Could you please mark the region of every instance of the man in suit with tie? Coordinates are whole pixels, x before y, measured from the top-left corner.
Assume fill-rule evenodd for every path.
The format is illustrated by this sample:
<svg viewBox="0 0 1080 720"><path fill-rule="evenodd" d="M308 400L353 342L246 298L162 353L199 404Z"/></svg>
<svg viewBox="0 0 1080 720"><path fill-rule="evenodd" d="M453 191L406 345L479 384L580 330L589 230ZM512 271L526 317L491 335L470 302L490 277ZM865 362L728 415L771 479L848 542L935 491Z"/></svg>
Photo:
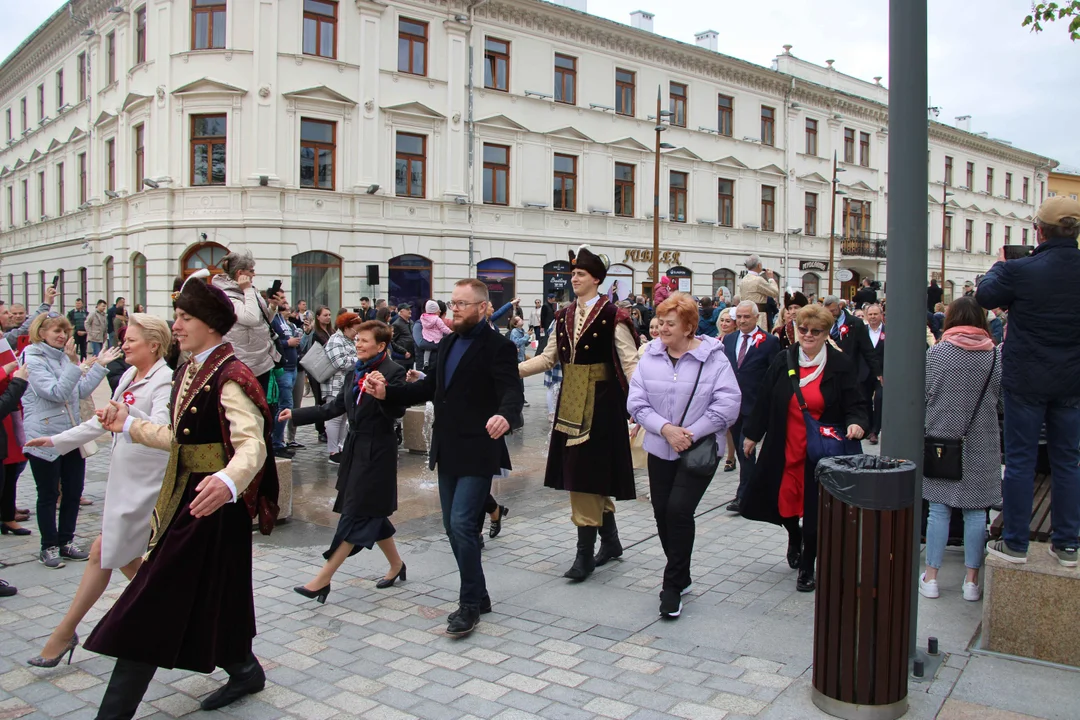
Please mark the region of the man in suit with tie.
<svg viewBox="0 0 1080 720"><path fill-rule="evenodd" d="M858 384L865 385L869 378L875 378L880 382L882 378L881 366L878 355L871 341L865 323L840 306L840 300L835 296L830 295L824 298L824 307L831 312L836 320L830 332L830 336L835 345L853 361L858 369Z"/></svg>
<svg viewBox="0 0 1080 720"><path fill-rule="evenodd" d="M473 631L481 614L492 610L481 563L480 540L477 532L494 475L512 467L503 435L510 431L510 420L520 415L525 401L518 378L517 349L511 341L486 323L489 302L487 286L476 278L457 281L448 307L453 311L453 331L439 342L435 372L400 387L389 387L380 372L369 373L364 391L393 404L418 405L432 400L435 406L429 459L431 469L438 467L439 492L444 524L460 574L460 606L448 619L447 635L462 636Z"/></svg>
<svg viewBox="0 0 1080 720"><path fill-rule="evenodd" d="M740 504L744 493L753 476L756 454L746 455L743 450L742 426L752 413L763 378L771 363L781 351L780 342L775 335L763 331L758 325L758 307L755 302L744 300L735 309L737 332L731 333L723 338L725 353L736 374L742 395L742 404L739 418L731 428L731 434L735 447L740 469L740 478L736 499L728 505L727 511L740 512Z"/></svg>
<svg viewBox="0 0 1080 720"><path fill-rule="evenodd" d="M873 303L864 310L868 336L873 347L883 376L883 371L885 347L885 330L883 322L883 311L880 305ZM882 383L880 378L868 374L865 384L869 405L872 409L871 426L867 438L870 444L874 445L878 444L882 419Z"/></svg>

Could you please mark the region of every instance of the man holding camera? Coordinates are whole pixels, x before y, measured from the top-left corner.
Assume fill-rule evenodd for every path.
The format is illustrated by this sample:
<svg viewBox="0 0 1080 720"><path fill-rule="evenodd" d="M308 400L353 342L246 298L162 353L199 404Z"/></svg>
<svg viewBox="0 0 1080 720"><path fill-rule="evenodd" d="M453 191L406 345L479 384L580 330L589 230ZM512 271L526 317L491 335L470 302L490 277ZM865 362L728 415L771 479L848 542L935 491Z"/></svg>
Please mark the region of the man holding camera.
<svg viewBox="0 0 1080 720"><path fill-rule="evenodd" d="M753 302L757 305L759 311L758 324L766 333L771 332L768 323L767 307L769 298L776 300L780 297L778 285L772 270L764 270L759 258L756 254L748 257L745 263L747 273L740 283L739 292L741 300Z"/></svg>
<svg viewBox="0 0 1080 720"><path fill-rule="evenodd" d="M1073 306L1072 292L1080 272L1080 202L1064 197L1054 197L1041 204L1036 217L1036 247L1030 256L1006 261L1006 248L999 250L998 260L983 278L974 297L984 309L1009 308L1009 333L1002 352L1005 423L1005 471L1002 485L1003 517L1002 539L988 543L987 552L1011 563L1026 563L1036 462L1041 431L1045 423L1048 456L1052 471L1052 529L1050 553L1063 567L1077 567L1080 528L1080 376L1074 370L1080 366L1080 316L1065 309Z"/></svg>

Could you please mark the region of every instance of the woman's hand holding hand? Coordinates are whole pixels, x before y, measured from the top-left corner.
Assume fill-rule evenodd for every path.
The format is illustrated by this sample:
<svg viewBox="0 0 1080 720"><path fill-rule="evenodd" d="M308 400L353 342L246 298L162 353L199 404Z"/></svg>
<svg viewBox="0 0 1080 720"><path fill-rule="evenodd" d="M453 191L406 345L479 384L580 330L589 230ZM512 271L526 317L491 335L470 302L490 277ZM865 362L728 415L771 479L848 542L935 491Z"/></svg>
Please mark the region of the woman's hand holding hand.
<svg viewBox="0 0 1080 720"><path fill-rule="evenodd" d="M749 438L745 438L743 443L744 455L749 456L753 453L757 443Z"/></svg>
<svg viewBox="0 0 1080 720"><path fill-rule="evenodd" d="M856 424L848 425L846 438L850 440L861 440L864 436L864 431L862 427Z"/></svg>
<svg viewBox="0 0 1080 720"><path fill-rule="evenodd" d="M661 433L675 451L680 452L687 450L691 445L693 441L691 434L683 428L668 423L661 428Z"/></svg>

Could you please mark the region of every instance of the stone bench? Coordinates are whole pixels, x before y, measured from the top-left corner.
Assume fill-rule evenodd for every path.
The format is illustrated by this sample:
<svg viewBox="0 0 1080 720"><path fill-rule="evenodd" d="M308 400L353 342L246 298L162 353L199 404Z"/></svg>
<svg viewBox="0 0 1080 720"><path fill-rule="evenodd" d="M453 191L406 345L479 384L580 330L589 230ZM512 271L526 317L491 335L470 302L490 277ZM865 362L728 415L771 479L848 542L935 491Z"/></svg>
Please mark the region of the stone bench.
<svg viewBox="0 0 1080 720"><path fill-rule="evenodd" d="M1032 542L1029 547L1027 564L1013 564L991 555L987 556L985 570L982 633L982 647L986 650L1062 664L1080 667L1080 623L1075 622L1080 615L1080 570L1061 566L1049 553L1047 543Z"/></svg>
<svg viewBox="0 0 1080 720"><path fill-rule="evenodd" d="M429 435L425 436L425 426L426 422L425 405L421 405L407 408L403 421L403 445L410 453L419 454L428 454L428 439Z"/></svg>

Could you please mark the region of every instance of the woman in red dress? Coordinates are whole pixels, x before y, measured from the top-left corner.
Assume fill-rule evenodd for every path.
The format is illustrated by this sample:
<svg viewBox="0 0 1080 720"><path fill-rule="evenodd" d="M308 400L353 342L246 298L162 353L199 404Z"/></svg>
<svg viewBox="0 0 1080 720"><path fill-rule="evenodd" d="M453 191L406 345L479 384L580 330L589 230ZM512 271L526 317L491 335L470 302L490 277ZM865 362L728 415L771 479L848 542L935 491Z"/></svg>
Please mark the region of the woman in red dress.
<svg viewBox="0 0 1080 720"><path fill-rule="evenodd" d="M818 490L813 467L807 460L806 425L794 393L793 382L788 372L789 362L798 368L800 388L812 416L824 424L844 427L848 439L861 439L870 423L866 403L857 381L857 368L851 360L827 341L834 319L822 306L814 304L800 309L794 320L798 342L777 356L766 374L757 403L744 429L746 454L751 453L758 442L764 441L753 479L740 505L743 517L785 526L789 539L787 558L790 567L799 569L796 588L807 593L815 589L814 571L816 558Z"/></svg>

